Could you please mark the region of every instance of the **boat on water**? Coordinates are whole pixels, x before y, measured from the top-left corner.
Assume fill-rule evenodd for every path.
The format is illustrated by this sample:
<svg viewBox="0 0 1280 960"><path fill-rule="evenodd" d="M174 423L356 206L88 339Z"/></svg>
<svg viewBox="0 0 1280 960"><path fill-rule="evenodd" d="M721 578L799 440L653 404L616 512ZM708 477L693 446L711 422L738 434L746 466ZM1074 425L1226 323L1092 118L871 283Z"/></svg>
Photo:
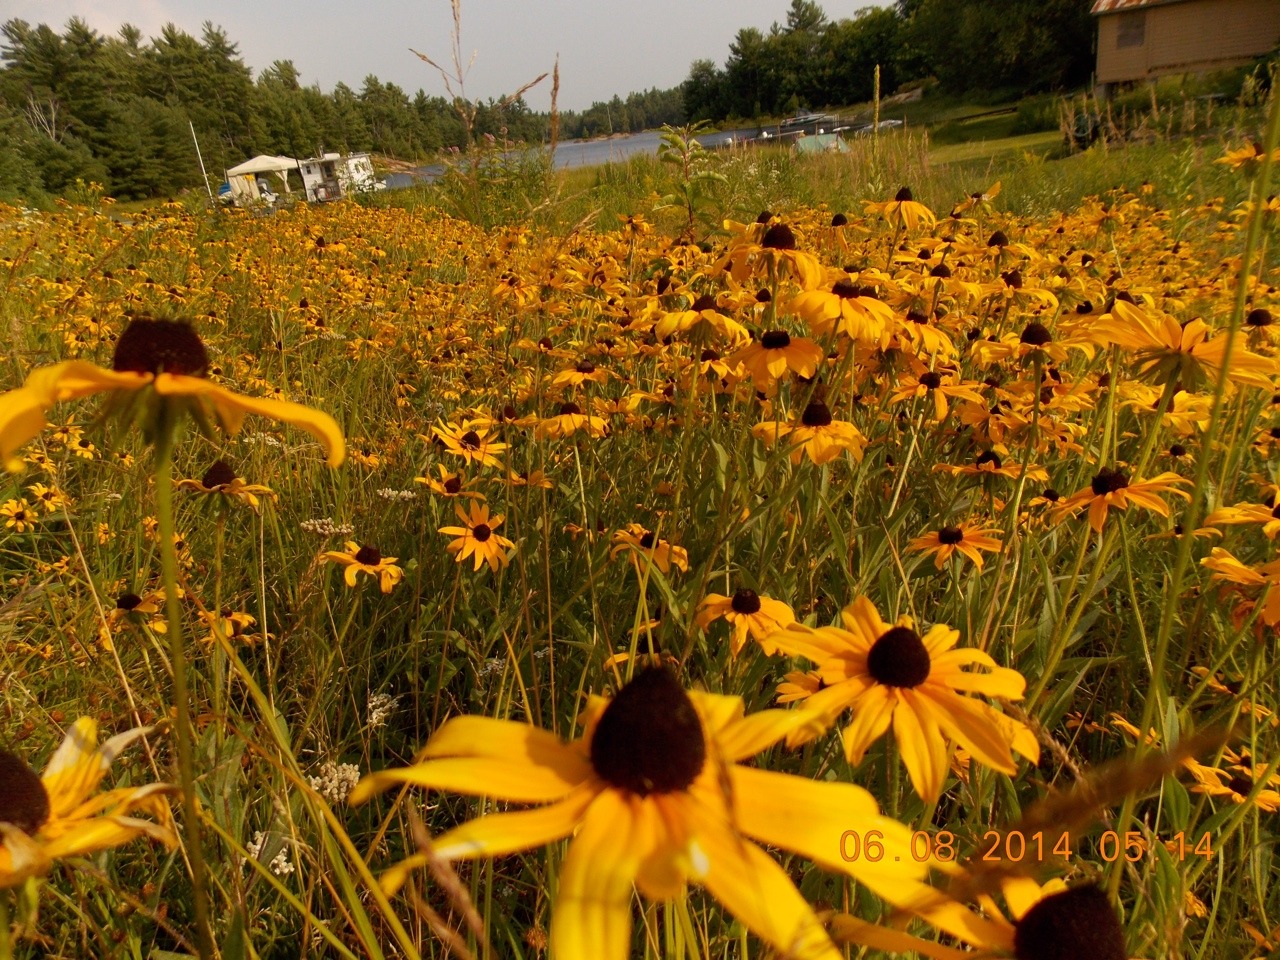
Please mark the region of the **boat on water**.
<svg viewBox="0 0 1280 960"><path fill-rule="evenodd" d="M839 124L840 118L834 114L822 113L801 113L781 121L777 129L776 136L789 136L803 134L831 133Z"/></svg>

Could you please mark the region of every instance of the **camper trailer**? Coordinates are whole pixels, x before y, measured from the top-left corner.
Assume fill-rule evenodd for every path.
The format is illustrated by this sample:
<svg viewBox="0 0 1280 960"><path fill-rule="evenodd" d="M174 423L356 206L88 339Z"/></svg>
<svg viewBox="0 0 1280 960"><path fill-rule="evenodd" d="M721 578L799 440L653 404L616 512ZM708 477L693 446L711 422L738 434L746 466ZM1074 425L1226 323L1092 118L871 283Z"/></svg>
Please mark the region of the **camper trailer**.
<svg viewBox="0 0 1280 960"><path fill-rule="evenodd" d="M299 166L306 191L307 200L311 202L322 202L340 199L358 193L384 188L384 184L375 178L371 159L369 153L358 153L345 156L337 153L325 153L321 156L300 161Z"/></svg>

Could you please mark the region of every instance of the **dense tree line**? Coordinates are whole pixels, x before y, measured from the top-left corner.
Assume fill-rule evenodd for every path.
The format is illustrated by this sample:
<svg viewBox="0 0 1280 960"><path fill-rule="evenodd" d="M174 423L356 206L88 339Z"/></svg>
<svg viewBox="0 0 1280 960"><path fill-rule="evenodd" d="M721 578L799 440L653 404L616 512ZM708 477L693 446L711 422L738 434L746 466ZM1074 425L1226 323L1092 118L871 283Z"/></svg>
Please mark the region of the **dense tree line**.
<svg viewBox="0 0 1280 960"><path fill-rule="evenodd" d="M147 42L137 28L126 24L115 37L102 36L77 17L61 32L11 19L0 30L0 197L62 193L78 179L100 182L110 194L121 198L167 196L201 183L191 133L193 126L215 187L225 169L262 152L308 158L323 149L347 152L370 150L406 160L428 160L442 148L465 146L466 130L451 101L419 91L412 99L400 87L368 75L358 91L340 83L328 94L315 85L304 86L292 61L279 60L255 77L223 30L207 22L199 39L171 25ZM542 142L548 121L519 98L508 105L491 101L474 104L474 134Z"/></svg>
<svg viewBox="0 0 1280 960"><path fill-rule="evenodd" d="M201 183L190 132L193 127L215 184L223 170L259 153L309 157L322 150L372 151L405 160L430 161L441 149L466 146L468 133L453 101L419 91L413 95L370 74L358 90L340 83L330 92L303 83L293 62L281 59L255 76L224 31L206 21L199 39L170 24L148 41L136 27L124 25L115 36L103 36L76 17L60 32L14 19L0 27L0 197L63 193L78 179L100 183L117 198L168 196ZM852 19L829 20L816 0L792 0L784 24L738 30L723 67L708 59L698 60L678 88L634 93L560 115L560 138L631 132L698 119L720 120L783 114L803 108L864 102L871 97L875 66L880 65L882 91L890 93L906 82L932 76L948 91L1001 90L1026 92L1074 86L1086 80L1093 64L1090 0L899 0L894 7L862 9ZM520 100L467 104L475 135L541 145L549 136L550 118Z"/></svg>
<svg viewBox="0 0 1280 960"><path fill-rule="evenodd" d="M785 23L775 23L768 32L748 27L738 31L723 67L708 59L695 61L682 88L685 109L690 118L717 120L785 114L799 109L864 102L872 97L876 65L880 67L882 92L889 94L906 82L934 76L949 93L998 90L1022 93L1073 87L1087 81L1092 68L1095 25L1089 12L1091 0L901 0L893 7L860 9L853 18L830 21L815 0L792 0Z"/></svg>

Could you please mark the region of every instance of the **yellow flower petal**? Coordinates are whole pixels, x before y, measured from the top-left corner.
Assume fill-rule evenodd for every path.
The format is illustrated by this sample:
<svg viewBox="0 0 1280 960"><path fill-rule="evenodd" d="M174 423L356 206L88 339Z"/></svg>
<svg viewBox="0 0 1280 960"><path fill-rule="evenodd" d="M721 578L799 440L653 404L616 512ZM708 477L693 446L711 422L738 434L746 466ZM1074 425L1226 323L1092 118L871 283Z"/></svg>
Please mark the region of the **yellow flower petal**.
<svg viewBox="0 0 1280 960"><path fill-rule="evenodd" d="M564 799L548 806L515 812L483 816L446 832L435 840L435 853L446 861L499 856L537 847L566 837L573 831L598 793L598 787L583 787L572 792Z"/></svg>
<svg viewBox="0 0 1280 960"><path fill-rule="evenodd" d="M50 800L50 818L55 819L63 817L79 806L98 785L110 764L99 752L97 741L97 723L93 718L83 717L76 721L48 763L41 777Z"/></svg>
<svg viewBox="0 0 1280 960"><path fill-rule="evenodd" d="M565 797L580 781L567 779L561 772L549 766L534 765L526 760L491 757L433 759L407 768L381 771L367 776L356 785L348 799L354 804L362 803L374 794L394 785L404 784L528 803L550 802Z"/></svg>
<svg viewBox="0 0 1280 960"><path fill-rule="evenodd" d="M903 689L899 694L901 700L893 716L894 733L903 761L915 789L922 799L931 802L940 795L947 773L947 744L936 722L922 702L917 690Z"/></svg>
<svg viewBox="0 0 1280 960"><path fill-rule="evenodd" d="M728 830L725 825L698 810L696 804L686 804L687 814L697 822L694 841L701 849L694 854L693 863L702 868L690 874L751 930L786 956L803 957L807 960L837 960L841 957L810 907L778 864L756 845Z"/></svg>
<svg viewBox="0 0 1280 960"><path fill-rule="evenodd" d="M922 878L928 867L911 856L911 829L880 814L877 803L868 791L851 783L812 780L757 768L734 766L730 768L733 810L737 828L762 843L796 852L826 869L850 874L879 893L888 896L898 881L906 877ZM870 831L879 831L885 854L878 862L863 857L847 862L842 855L841 835L855 829L864 840Z"/></svg>
<svg viewBox="0 0 1280 960"><path fill-rule="evenodd" d="M324 448L329 466L336 467L345 460L345 441L341 430L336 421L329 415L301 404L267 398L255 398L239 395L203 378L162 373L155 380L156 393L163 395L192 396L205 398L211 403L223 428L232 435L238 432L246 414L252 413L268 417L301 428L314 436Z"/></svg>
<svg viewBox="0 0 1280 960"><path fill-rule="evenodd" d="M605 789L590 806L561 869L551 931L552 951L557 960L624 960L629 955L631 927L630 904L633 884L642 860L653 848L653 838L648 823L637 815L638 798L624 799L616 790Z"/></svg>
<svg viewBox="0 0 1280 960"><path fill-rule="evenodd" d="M860 763L864 754L871 744L888 730L899 698L889 689L880 685L874 685L861 695L854 708L852 722L841 732L847 759L852 766Z"/></svg>

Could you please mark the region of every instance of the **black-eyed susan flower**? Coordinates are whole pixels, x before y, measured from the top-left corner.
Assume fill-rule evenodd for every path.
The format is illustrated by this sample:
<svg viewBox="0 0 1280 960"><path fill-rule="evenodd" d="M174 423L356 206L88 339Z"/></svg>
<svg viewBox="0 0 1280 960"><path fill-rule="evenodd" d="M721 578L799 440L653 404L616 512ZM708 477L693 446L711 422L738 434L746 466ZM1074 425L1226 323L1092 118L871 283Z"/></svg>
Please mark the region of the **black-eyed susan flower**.
<svg viewBox="0 0 1280 960"><path fill-rule="evenodd" d="M573 367L556 374L551 383L551 390L556 391L578 387L587 382L602 384L608 381L609 373L606 369L596 367L595 363L583 357Z"/></svg>
<svg viewBox="0 0 1280 960"><path fill-rule="evenodd" d="M866 437L851 422L834 420L826 401L815 399L807 403L798 423L790 424L770 420L758 423L752 429L752 435L770 445L784 439L792 447L790 456L792 463L798 463L805 455L816 465L830 462L846 452L851 452L855 460L861 462L867 443Z"/></svg>
<svg viewBox="0 0 1280 960"><path fill-rule="evenodd" d="M994 477L1017 478L1023 475L1024 469L1022 464L1012 460L1007 462L1004 458L1009 455L1008 449L1002 445L997 445L977 455L972 463L960 465L946 464L935 464L932 469L936 472L944 472L954 476L971 476L985 479ZM1031 464L1026 467L1026 475L1028 479L1042 482L1048 480L1048 473L1044 468Z"/></svg>
<svg viewBox="0 0 1280 960"><path fill-rule="evenodd" d="M553 438L570 436L581 430L593 437L604 437L609 431L608 423L601 417L585 413L576 403L567 402L560 405L556 414L539 421L535 429L535 436L539 438Z"/></svg>
<svg viewBox="0 0 1280 960"><path fill-rule="evenodd" d="M712 341L725 341L736 343L750 338L749 331L720 308L715 297L709 294L702 294L695 299L687 309L669 312L662 315L654 326L654 332L660 339L686 333Z"/></svg>
<svg viewBox="0 0 1280 960"><path fill-rule="evenodd" d="M32 371L22 386L0 396L0 462L12 471L22 468L14 453L46 427L45 413L57 403L100 393L128 396L148 388L166 404L183 406L200 416L214 415L226 433L237 434L247 413L262 415L300 427L320 440L330 466L338 466L346 456L342 432L331 416L302 405L277 399L245 397L207 380L209 358L205 345L187 321L138 317L131 320L117 340L110 371L81 360L66 361Z"/></svg>
<svg viewBox="0 0 1280 960"><path fill-rule="evenodd" d="M999 529L966 520L955 526L946 526L912 539L907 546L908 551L934 555L935 568L941 570L954 554L958 553L972 561L979 570L983 567L982 551L997 553L1002 549L1002 541L995 535Z"/></svg>
<svg viewBox="0 0 1280 960"><path fill-rule="evenodd" d="M1058 878L1041 885L1026 876L1002 877L998 884L1012 920L1007 918L991 896L984 893L977 898L978 910L924 884L908 880L904 884L896 901L906 913L919 917L937 929L978 950L978 954L923 939L889 927L873 925L845 913L832 919L832 934L838 942L851 942L894 953L914 953L939 960L955 960L975 956L1006 956L1021 960L1062 960L1086 956L1092 960L1128 960L1122 923L1104 890L1091 883L1070 887Z"/></svg>
<svg viewBox="0 0 1280 960"><path fill-rule="evenodd" d="M448 498L460 497L481 500L486 500L484 493L468 488L470 482L459 473L450 471L443 464L437 464L438 477L426 476L419 476L414 478L414 482L425 485L434 493L440 496Z"/></svg>
<svg viewBox="0 0 1280 960"><path fill-rule="evenodd" d="M902 616L894 626L884 622L869 598L859 597L843 610L841 627L809 627L797 623L769 638L781 652L813 661L824 687L806 699L803 707L831 725L845 708L853 707L853 720L843 731L844 750L851 765L860 762L868 747L892 726L901 756L917 793L928 802L939 797L946 777L948 742L957 742L984 766L1012 775L1017 771L1010 749L1036 762L1040 748L1029 728L983 702L963 695L968 692L1014 700L1022 698L1026 681L1017 671L999 666L987 653L974 649L954 649L960 632L937 623L922 636L915 631L910 617ZM790 735L793 743L812 737L809 729Z"/></svg>
<svg viewBox="0 0 1280 960"><path fill-rule="evenodd" d="M1132 504L1166 517L1170 514L1168 506L1159 494L1173 494L1189 500L1189 494L1176 488L1178 484L1188 484L1187 480L1171 472L1164 472L1148 480L1131 481L1127 473L1118 468L1104 467L1094 476L1089 485L1073 494L1054 507L1054 516L1058 521L1087 507L1090 526L1100 534L1109 509L1126 510Z"/></svg>
<svg viewBox="0 0 1280 960"><path fill-rule="evenodd" d="M377 548L367 545L362 546L354 541L346 541L346 551L327 551L321 555L323 560L340 564L345 567L344 579L347 586L353 588L357 585L358 575L362 573L378 580L382 594L389 594L403 577L404 569L394 564L398 557L384 557Z"/></svg>
<svg viewBox="0 0 1280 960"><path fill-rule="evenodd" d="M631 562L643 573L642 558L651 562L666 576L673 565L682 572L688 571L688 554L685 548L673 545L666 540L659 538L640 524L630 523L625 529L616 531L612 537L613 546L610 552L610 557L616 557L621 553L626 552Z"/></svg>
<svg viewBox="0 0 1280 960"><path fill-rule="evenodd" d="M832 282L816 289L804 291L791 300L787 309L803 318L814 333L822 335L835 333L870 347L884 348L888 345L895 323L895 314L888 305L878 298L875 289L858 285L843 271L834 271L829 278Z"/></svg>
<svg viewBox="0 0 1280 960"><path fill-rule="evenodd" d="M911 190L904 185L891 200L880 202L866 201L864 206L866 214L879 214L897 230L914 230L920 225L931 226L936 223L936 215L922 203L915 201Z"/></svg>
<svg viewBox="0 0 1280 960"><path fill-rule="evenodd" d="M96 720L81 717L71 728L39 777L18 755L0 748L0 889L16 886L30 877L48 873L55 860L100 852L145 836L170 848L177 845L167 794L173 789L163 782L122 788L94 794L115 758L152 728L138 728L116 736L98 745Z"/></svg>
<svg viewBox="0 0 1280 960"><path fill-rule="evenodd" d="M637 673L610 701L593 696L584 711L584 736L568 744L529 724L467 715L448 720L429 741L415 767L374 773L355 787L350 800L359 804L388 787L404 784L539 805L527 810L489 815L460 825L434 840L434 855L447 860L486 858L534 848L574 835L561 868L551 927L551 947L559 960L622 960L633 953L630 904L633 885L652 900L682 897L691 881L703 886L749 929L784 955L829 960L840 957L815 915L776 861L750 840L796 852L824 868L847 873L875 892L892 899L899 881L919 877L923 866L911 858L907 828L881 815L871 794L852 784L815 781L740 764L782 738L804 719L798 712L774 710L746 716L741 698L685 690L668 669L650 668ZM864 858L848 863L840 855L840 837L852 822L882 832L885 855L873 863ZM382 875L383 888L394 892L427 858L418 854Z"/></svg>
<svg viewBox="0 0 1280 960"><path fill-rule="evenodd" d="M1224 798L1236 804L1251 802L1263 810L1273 813L1280 810L1280 777L1268 773L1265 764L1259 768L1240 763L1230 764L1226 770L1190 761L1186 764L1196 782L1190 791L1213 797ZM1250 802L1250 797L1259 781L1266 782Z"/></svg>
<svg viewBox="0 0 1280 960"><path fill-rule="evenodd" d="M816 255L798 249L796 236L791 227L769 216L771 220L745 226L726 221L725 226L732 234L726 255L715 265L714 270L726 270L735 283L741 284L750 276L779 278L784 275L793 276L805 290L813 288L821 283L825 271Z"/></svg>
<svg viewBox="0 0 1280 960"><path fill-rule="evenodd" d="M508 563L507 551L514 546L513 542L495 532L505 519L502 515L491 516L487 505L472 501L468 512L459 504L455 504L455 512L463 526L441 526L437 532L456 538L446 545L446 551L455 555L455 560L460 563L469 557L474 558L474 570L478 571L486 562L494 573Z"/></svg>
<svg viewBox="0 0 1280 960"><path fill-rule="evenodd" d="M1214 379L1223 376L1227 345L1232 336L1228 331L1216 335L1203 320L1197 318L1183 324L1170 315L1146 306L1117 299L1110 314L1103 315L1094 330L1095 340L1105 345L1115 345L1132 352L1141 376L1151 376L1158 383L1179 380L1190 388L1196 385L1208 374ZM1270 390L1277 367L1275 359L1249 352L1238 333L1232 347L1227 375L1233 383Z"/></svg>
<svg viewBox="0 0 1280 960"><path fill-rule="evenodd" d="M795 616L789 605L744 587L730 596L714 593L708 594L699 605L695 617L696 625L705 630L708 625L718 619L725 619L731 629L731 654L736 657L740 653L749 637L759 642L767 655L777 652L767 637L795 622Z"/></svg>
<svg viewBox="0 0 1280 960"><path fill-rule="evenodd" d="M765 332L760 339L736 351L726 359L730 365L741 364L750 375L757 389L769 391L788 370L802 377L811 378L824 358L822 348L812 340L802 337L794 338L785 330L776 329Z"/></svg>
<svg viewBox="0 0 1280 960"><path fill-rule="evenodd" d="M220 495L228 499L241 502L256 511L260 505L259 496L274 500L276 495L268 486L246 483L225 460L219 459L208 468L200 480L188 479L178 481L177 488L207 495Z"/></svg>
<svg viewBox="0 0 1280 960"><path fill-rule="evenodd" d="M432 433L444 446L449 453L462 457L465 463L478 463L484 466L501 466L501 461L498 455L504 452L508 445L491 437L491 427L485 424L469 421L457 425L443 424L432 427Z"/></svg>
<svg viewBox="0 0 1280 960"><path fill-rule="evenodd" d="M1254 524L1260 526L1265 536L1270 539L1275 539L1280 532L1280 502L1259 504L1246 502L1220 508L1207 515L1203 522L1206 527L1233 525ZM1280 501L1280 497L1270 499Z"/></svg>
<svg viewBox="0 0 1280 960"><path fill-rule="evenodd" d="M56 486L48 486L42 483L34 483L27 488L34 503L38 506L47 514L54 513L71 505L72 501L64 492Z"/></svg>
<svg viewBox="0 0 1280 960"><path fill-rule="evenodd" d="M901 379L890 397L890 401L895 403L924 398L930 405L933 419L939 422L946 419L949 409L949 400L960 400L983 404L982 395L973 387L962 382L955 371L947 369L937 369L923 372L917 377L908 376Z"/></svg>
<svg viewBox="0 0 1280 960"><path fill-rule="evenodd" d="M38 511L23 497L22 499L10 499L0 505L0 518L4 518L4 526L16 533L22 533L34 529L39 517Z"/></svg>

